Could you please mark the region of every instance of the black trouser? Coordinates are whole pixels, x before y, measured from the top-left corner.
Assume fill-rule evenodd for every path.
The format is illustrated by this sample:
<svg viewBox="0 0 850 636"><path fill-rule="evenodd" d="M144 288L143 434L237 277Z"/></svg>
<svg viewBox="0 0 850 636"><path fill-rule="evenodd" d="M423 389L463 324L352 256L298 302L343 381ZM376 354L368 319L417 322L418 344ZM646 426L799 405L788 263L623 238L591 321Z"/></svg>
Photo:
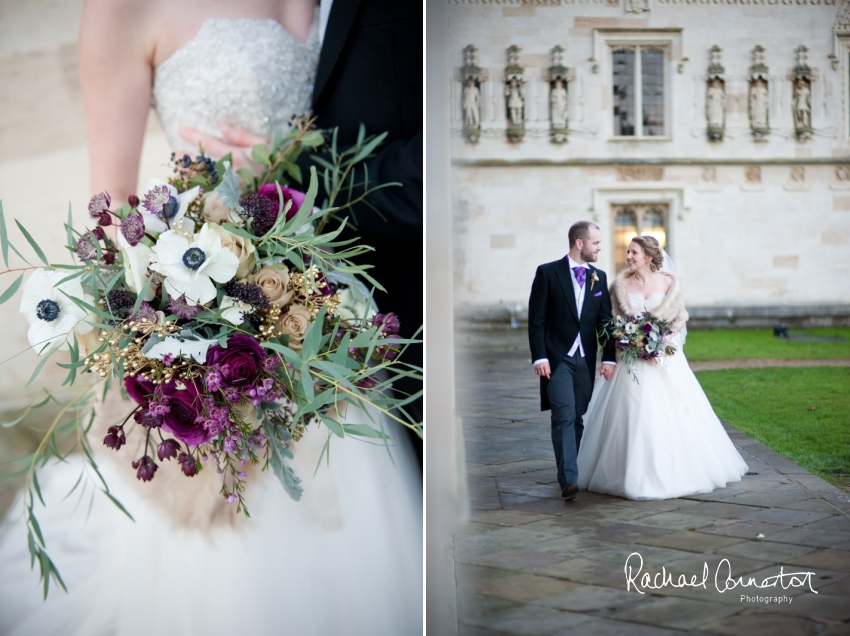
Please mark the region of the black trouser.
<svg viewBox="0 0 850 636"><path fill-rule="evenodd" d="M577 483L578 475L576 459L583 431L583 417L587 409L592 393L592 383L586 360L577 351L575 355L565 357L552 374L548 384L547 392L551 407L552 441L556 459L558 481L562 489L569 484Z"/></svg>

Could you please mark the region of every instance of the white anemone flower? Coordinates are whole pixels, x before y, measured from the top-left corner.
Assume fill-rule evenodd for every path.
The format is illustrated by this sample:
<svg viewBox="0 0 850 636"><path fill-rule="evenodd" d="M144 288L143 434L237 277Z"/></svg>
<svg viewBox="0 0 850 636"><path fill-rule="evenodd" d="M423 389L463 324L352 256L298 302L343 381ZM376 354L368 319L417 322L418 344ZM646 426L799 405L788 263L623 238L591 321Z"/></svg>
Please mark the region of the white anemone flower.
<svg viewBox="0 0 850 636"><path fill-rule="evenodd" d="M153 251L150 247L141 242L134 246L130 245L119 231L117 241L122 250L122 255L125 272L125 282L130 290L138 294L145 284L148 277L148 269L151 263ZM151 284L143 297L143 301L151 301L155 295L155 290Z"/></svg>
<svg viewBox="0 0 850 636"><path fill-rule="evenodd" d="M68 296L72 296L93 306L94 300L92 296L84 292L78 278L56 285L60 281L68 276L68 271L40 269L34 272L24 285L20 308L20 312L25 315L30 324L27 336L32 347L42 355L57 346L68 346L69 334L73 331L79 335L89 333L94 327L85 320L89 314L73 302Z"/></svg>
<svg viewBox="0 0 850 636"><path fill-rule="evenodd" d="M157 233L166 231L169 227L173 227L185 214L190 203L197 197L199 190L198 186L178 195L175 187L158 178L151 178L148 182L143 193L139 198L140 202L138 209L143 217L146 230ZM168 218L168 224L164 221Z"/></svg>
<svg viewBox="0 0 850 636"><path fill-rule="evenodd" d="M223 283L230 281L235 275L239 265L238 259L233 252L222 247L220 237L210 228L209 224L204 224L199 233L195 234L191 243L185 236L173 231L167 231L161 234L153 250L151 269L165 275L166 290L172 297L185 296L188 301L203 305L216 297L216 288L212 281Z"/></svg>
<svg viewBox="0 0 850 636"><path fill-rule="evenodd" d="M220 309L224 309L220 316L232 324L238 326L244 322L246 313L250 313L255 310L251 305L233 297L225 295L220 304Z"/></svg>

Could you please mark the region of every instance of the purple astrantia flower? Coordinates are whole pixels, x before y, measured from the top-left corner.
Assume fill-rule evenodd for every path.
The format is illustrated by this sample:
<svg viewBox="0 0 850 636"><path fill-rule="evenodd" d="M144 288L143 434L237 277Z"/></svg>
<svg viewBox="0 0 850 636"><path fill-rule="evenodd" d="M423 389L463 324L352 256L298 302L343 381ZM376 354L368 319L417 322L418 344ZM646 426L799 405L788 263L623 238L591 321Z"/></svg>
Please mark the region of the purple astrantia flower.
<svg viewBox="0 0 850 636"><path fill-rule="evenodd" d="M292 205L286 214L286 221L290 220L297 214L305 200L306 196L304 193L281 185L280 191L283 197L282 203L284 208L289 201L292 201ZM265 184L258 189L257 195L271 199L276 205L280 206L281 201L278 195L276 184Z"/></svg>
<svg viewBox="0 0 850 636"><path fill-rule="evenodd" d="M139 459L133 460L132 466L137 469L137 479L144 481L149 481L153 479L155 473L159 466L148 456L146 455Z"/></svg>
<svg viewBox="0 0 850 636"><path fill-rule="evenodd" d="M383 345L376 348L376 351L380 350L381 357L385 360L389 360L390 361L395 360L399 353L398 345L393 345ZM389 334L386 339L390 340L401 339L397 334Z"/></svg>
<svg viewBox="0 0 850 636"><path fill-rule="evenodd" d="M372 376L366 376L355 382L355 386L356 386L364 393L373 390L377 384L377 380Z"/></svg>
<svg viewBox="0 0 850 636"><path fill-rule="evenodd" d="M110 426L108 430L107 434L104 438L103 443L108 447L117 450L126 443L126 438L122 427L118 426Z"/></svg>
<svg viewBox="0 0 850 636"><path fill-rule="evenodd" d="M163 420L162 415L152 415L146 410L140 410L134 415L134 419L138 424L147 428L158 428L162 426Z"/></svg>
<svg viewBox="0 0 850 636"><path fill-rule="evenodd" d="M131 246L137 245L144 236L145 230L144 219L139 212L133 211L124 218L120 230L124 237Z"/></svg>
<svg viewBox="0 0 850 636"><path fill-rule="evenodd" d="M187 320L193 319L203 308L203 306L190 304L185 297L181 295L180 297L171 297L168 304L168 310L180 318Z"/></svg>
<svg viewBox="0 0 850 636"><path fill-rule="evenodd" d="M170 204L172 197L168 188L165 185L152 187L144 196L142 205L146 210L152 214L160 216L165 216L169 210L166 209Z"/></svg>
<svg viewBox="0 0 850 636"><path fill-rule="evenodd" d="M237 334L230 337L227 341L227 349L215 344L208 350L205 363L207 367L213 367L220 375L217 381L222 389L240 392L253 388L257 382L259 371L264 368L265 351L258 341L251 337L243 334Z"/></svg>
<svg viewBox="0 0 850 636"><path fill-rule="evenodd" d="M180 450L180 445L176 440L168 439L160 443L157 448L157 455L161 462L162 461L172 458L177 457Z"/></svg>
<svg viewBox="0 0 850 636"><path fill-rule="evenodd" d="M129 317L130 320L141 321L145 319L149 322L155 323L159 320L156 312L152 305L145 301L140 304L138 311L130 316Z"/></svg>
<svg viewBox="0 0 850 636"><path fill-rule="evenodd" d="M112 218L110 212L103 212L98 219L99 226L108 226L112 225Z"/></svg>
<svg viewBox="0 0 850 636"><path fill-rule="evenodd" d="M97 255L96 247L95 246L96 240L90 233L86 233L78 239L76 246L76 256L82 261L86 262L95 259Z"/></svg>
<svg viewBox="0 0 850 636"><path fill-rule="evenodd" d="M101 215L109 209L111 202L111 198L108 192L104 192L94 195L90 201L88 208L91 218L95 219L99 219Z"/></svg>
<svg viewBox="0 0 850 636"><path fill-rule="evenodd" d="M381 332L386 335L395 335L399 333L400 325L398 318L392 311L386 314L378 314L373 318L372 325L380 327Z"/></svg>
<svg viewBox="0 0 850 636"><path fill-rule="evenodd" d="M138 197L135 195L130 195L128 198L128 203L132 209L134 209L138 207L140 202Z"/></svg>
<svg viewBox="0 0 850 636"><path fill-rule="evenodd" d="M178 440L190 445L197 445L205 443L212 437L204 425L205 419L203 415L203 400L201 396L200 387L193 382L185 382L183 390L179 389L174 385L162 385L169 399L169 412L163 416L163 430L172 433Z"/></svg>
<svg viewBox="0 0 850 636"><path fill-rule="evenodd" d="M181 452L177 459L180 464L184 474L188 477L192 477L198 473L198 465L196 460L189 454Z"/></svg>

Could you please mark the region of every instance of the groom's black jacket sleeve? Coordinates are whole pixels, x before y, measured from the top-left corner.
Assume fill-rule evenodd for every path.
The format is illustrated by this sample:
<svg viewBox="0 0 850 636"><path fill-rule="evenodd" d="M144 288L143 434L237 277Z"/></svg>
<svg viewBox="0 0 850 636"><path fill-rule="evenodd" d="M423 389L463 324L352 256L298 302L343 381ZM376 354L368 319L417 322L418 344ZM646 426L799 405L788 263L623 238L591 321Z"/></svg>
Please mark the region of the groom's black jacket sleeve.
<svg viewBox="0 0 850 636"><path fill-rule="evenodd" d="M399 182L403 186L384 188L370 195L368 201L380 214L362 203L349 212L349 226L341 238L359 237L376 250L354 260L375 266L370 272L386 289L386 294L376 290L375 299L382 312L393 311L400 317L402 337L412 337L423 321L423 13L422 3L404 0L334 0L322 46L313 95L313 107L318 127L325 129L339 127L337 143L340 150L355 144L361 123L365 125L367 136L388 132L384 143L367 163L369 184ZM422 346L411 346L401 360L422 366ZM421 390L422 384L404 377L395 387L407 394ZM404 408L421 422L421 399ZM302 156L299 161L306 181L309 156ZM325 196L320 179L319 202ZM362 169L355 180L363 181Z"/></svg>
<svg viewBox="0 0 850 636"><path fill-rule="evenodd" d="M538 267L532 286L528 308L528 332L532 361L547 358L553 372L566 356L580 333L591 381L595 373L598 342L603 342L602 362L615 362L614 344L603 338L605 326L611 317L611 304L606 275L603 271L593 268L589 277L595 272L598 282L587 280L583 307L580 321L576 319L575 297L572 293L572 284L566 259L562 259ZM548 379L541 377L541 410L549 410L549 402L547 393Z"/></svg>

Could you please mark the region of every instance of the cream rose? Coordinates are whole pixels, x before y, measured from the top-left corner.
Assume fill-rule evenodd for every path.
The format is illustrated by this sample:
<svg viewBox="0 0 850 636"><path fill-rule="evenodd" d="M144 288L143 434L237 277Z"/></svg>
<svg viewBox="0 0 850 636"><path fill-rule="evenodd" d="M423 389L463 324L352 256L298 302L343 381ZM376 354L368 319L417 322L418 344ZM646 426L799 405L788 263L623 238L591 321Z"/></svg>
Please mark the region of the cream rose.
<svg viewBox="0 0 850 636"><path fill-rule="evenodd" d="M220 224L226 222L236 225L241 225L241 218L230 208L224 205L215 191L207 193L203 195L204 200L203 215L206 222Z"/></svg>
<svg viewBox="0 0 850 636"><path fill-rule="evenodd" d="M209 223L209 226L220 239L222 249L228 249L238 258L238 267L235 276L238 278L245 278L251 273L254 265L256 248L251 241L240 236L235 235L222 228L219 224Z"/></svg>
<svg viewBox="0 0 850 636"><path fill-rule="evenodd" d="M303 305L295 303L290 306L288 312L280 317L277 324L278 330L283 334L288 334L290 337L288 346L297 351L301 350L303 340L312 321L312 316L309 310Z"/></svg>
<svg viewBox="0 0 850 636"><path fill-rule="evenodd" d="M248 283L260 286L264 294L270 300L272 304L282 307L289 303L293 296L293 291L289 289L289 284L290 278L288 270L284 267L278 268L268 265L264 265L257 273L248 277Z"/></svg>

